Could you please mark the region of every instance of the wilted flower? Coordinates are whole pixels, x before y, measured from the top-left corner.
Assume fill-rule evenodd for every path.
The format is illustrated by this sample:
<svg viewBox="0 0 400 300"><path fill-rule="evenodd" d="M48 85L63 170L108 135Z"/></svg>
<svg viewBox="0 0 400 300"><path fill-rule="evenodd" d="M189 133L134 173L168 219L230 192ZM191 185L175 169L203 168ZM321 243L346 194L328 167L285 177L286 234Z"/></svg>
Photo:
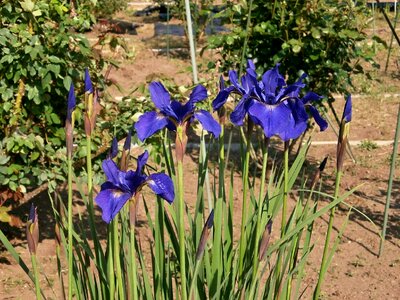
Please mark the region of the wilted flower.
<svg viewBox="0 0 400 300"><path fill-rule="evenodd" d="M102 166L107 178L107 181L101 185L101 190L95 200L102 210L102 217L105 222L110 223L117 213L120 211L127 201L133 199L146 183L151 188L154 193L165 199L168 203L172 203L175 197L173 183L170 177L165 174L161 173L152 174L148 176L142 173L148 158L148 152L146 151L138 157L136 171L121 171L113 160L109 159L104 160Z"/></svg>
<svg viewBox="0 0 400 300"><path fill-rule="evenodd" d="M236 72L230 72L230 79L233 86L221 90L213 102L213 108L218 109L224 102L230 93L235 92L243 97L241 99L230 116L232 123L239 126L243 125L244 119L247 113L249 118L253 123L261 126L267 139L277 134L284 141L296 138L302 134L307 128L308 116L305 108L308 107L312 115L322 131L326 129L327 125L326 121L322 119L318 112L311 104L312 101L316 101L322 98L313 92L308 93L302 98L300 98L300 92L305 86L303 79L308 75L304 74L294 84L287 85L283 77L279 72L279 63L274 67L263 74L261 81L257 82L255 68L252 63L248 63L247 73L242 78L242 87L239 86L237 81Z"/></svg>
<svg viewBox="0 0 400 300"><path fill-rule="evenodd" d="M171 100L170 95L163 85L159 82L152 82L149 87L151 98L158 110L144 113L139 119L135 126L136 131L140 140L143 141L165 127L173 131L177 131L177 154L179 150L181 152L177 155L181 160L186 146L186 127L195 120L199 121L204 129L210 132L217 138L221 131L220 125L216 122L208 111L196 109L195 104L207 98L207 90L201 85L196 86L192 92L187 103L183 104L175 100Z"/></svg>
<svg viewBox="0 0 400 300"><path fill-rule="evenodd" d="M347 96L345 105L341 121L339 134L337 148L337 171L341 171L343 164L344 159L344 155L349 134L350 127L350 123L352 118L352 102L351 95Z"/></svg>
<svg viewBox="0 0 400 300"><path fill-rule="evenodd" d="M267 224L260 243L259 248L259 257L258 257L260 261L264 259L267 251L271 234L272 228L272 220L269 220Z"/></svg>
<svg viewBox="0 0 400 300"><path fill-rule="evenodd" d="M196 254L196 260L200 260L204 252L208 237L210 233L210 231L213 225L214 219L214 211L213 209L208 217L206 222L203 228L200 239Z"/></svg>
<svg viewBox="0 0 400 300"><path fill-rule="evenodd" d="M39 227L38 220L37 209L32 203L30 210L29 217L26 226L26 234L27 238L28 248L31 254L36 254L36 252L39 240Z"/></svg>

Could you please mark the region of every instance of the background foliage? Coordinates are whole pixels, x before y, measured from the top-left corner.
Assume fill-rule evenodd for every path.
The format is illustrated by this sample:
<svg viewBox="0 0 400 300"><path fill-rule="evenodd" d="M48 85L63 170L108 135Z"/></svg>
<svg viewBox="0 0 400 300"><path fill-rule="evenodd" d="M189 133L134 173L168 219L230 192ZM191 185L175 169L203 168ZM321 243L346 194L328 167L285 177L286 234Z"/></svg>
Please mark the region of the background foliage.
<svg viewBox="0 0 400 300"><path fill-rule="evenodd" d="M357 7L353 1L296 1L292 0L282 1L275 1L252 0L241 1L237 4L228 1L228 7L225 13L234 25L232 31L226 35L219 35L211 37L209 41L212 48L219 48L224 62L223 66L227 69L239 67L240 62L245 63L243 58L251 58L256 59L260 74L277 63L281 63L281 73L292 74L303 71L309 75L309 85L311 89L330 97L334 93L347 93L352 85L351 78L352 73L364 73L363 62L367 61L376 66L373 60L374 53L373 47L366 44L366 36L363 32L369 22L370 13L365 3L358 2ZM251 8L250 26L247 31L247 26L250 4ZM243 48L246 38L248 43L244 53Z"/></svg>
<svg viewBox="0 0 400 300"><path fill-rule="evenodd" d="M57 181L65 181L64 121L66 112L66 99L71 83L74 83L78 92L82 92L84 68L88 67L95 85L102 90L105 82L101 71L107 67L108 62L103 56L94 56L89 42L86 37L78 32L87 30L95 19L91 11L93 7L92 1L73 7L61 0L41 0L33 1L5 0L0 5L1 24L0 31L0 182L0 192L9 188L14 191L26 192L26 186L33 186L49 181L51 190L55 188ZM117 121L114 125L107 121L107 117L103 114L102 119L104 134L102 138L108 142L112 136L107 130L111 128L120 128ZM127 105L123 102L106 111L111 115L122 106ZM93 146L96 150L103 141L95 138ZM76 138L79 143L83 130L77 129ZM85 154L84 147L76 155L81 159ZM83 105L79 105L77 121L81 122L79 116L83 109Z"/></svg>

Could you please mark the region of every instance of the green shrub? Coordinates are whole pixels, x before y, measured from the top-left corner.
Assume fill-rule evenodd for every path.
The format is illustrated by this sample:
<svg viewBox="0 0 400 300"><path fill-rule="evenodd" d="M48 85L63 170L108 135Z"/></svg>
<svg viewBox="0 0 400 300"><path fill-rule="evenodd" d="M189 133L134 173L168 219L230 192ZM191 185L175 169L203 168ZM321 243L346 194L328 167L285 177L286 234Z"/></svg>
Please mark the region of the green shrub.
<svg viewBox="0 0 400 300"><path fill-rule="evenodd" d="M105 60L95 60L92 55L90 44L84 36L76 33L74 29L80 30L84 22L76 15L71 17L69 8L64 1L55 0L49 1L44 0L30 1L4 0L0 5L1 22L0 35L0 155L0 186L24 190L26 185L40 184L49 180L63 179L62 163L64 159L63 151L65 136L63 127L66 110L66 98L71 82L82 82L84 67L96 70L95 74L105 66ZM101 75L94 78L95 82L101 82Z"/></svg>
<svg viewBox="0 0 400 300"><path fill-rule="evenodd" d="M328 96L334 93L347 93L352 84L351 79L351 74L364 72L362 62L367 61L374 64L372 47L366 44L367 37L363 32L368 23L369 12L364 4L355 5L353 1L296 1L292 0L282 1L275 1L253 0L252 4L250 28L246 29L249 10L249 1L242 1L237 4L230 2L226 12L234 24L231 32L226 35L218 35L210 38L210 48L220 48L225 68L237 68L241 60L244 65L244 59L249 58L255 59L260 67L259 74L279 62L281 72L288 74L304 71L309 75L309 84L310 88ZM243 46L245 39L248 39L248 45L243 56Z"/></svg>

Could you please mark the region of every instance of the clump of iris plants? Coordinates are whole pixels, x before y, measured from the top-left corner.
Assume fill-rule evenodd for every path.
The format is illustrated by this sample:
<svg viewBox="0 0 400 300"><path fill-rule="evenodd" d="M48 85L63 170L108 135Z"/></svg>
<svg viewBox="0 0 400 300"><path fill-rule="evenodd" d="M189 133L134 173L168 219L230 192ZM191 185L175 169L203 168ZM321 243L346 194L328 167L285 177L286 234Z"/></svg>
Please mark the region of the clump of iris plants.
<svg viewBox="0 0 400 300"><path fill-rule="evenodd" d="M93 187L93 180L91 139L96 125L96 117L101 110L100 99L87 71L84 76L84 123L86 135L86 177L84 183L74 176L73 161L76 96L73 84L68 95L66 126L66 155L68 162L68 197L67 206L59 199L51 199L56 220L55 228L57 261L60 283L59 297L74 299L297 299L306 292L318 300L324 278L340 239L341 232L331 241L335 208L352 192L341 194L340 183L351 118L351 96L347 98L340 129L337 151L335 194L331 196L317 189L328 160L324 158L314 174L300 178L311 140L304 143L296 155L290 154L289 143L303 134L309 126L311 117L322 132L328 126L314 105L323 99L317 93L306 89L306 73L290 83L279 71L279 64L259 76L253 62L249 59L245 74L240 75L234 70L229 71L229 82L221 76L218 95L211 96L203 85L195 85L187 99L173 99L161 82L152 82L149 87L154 110L143 113L127 135L123 145L114 138L109 151L102 164L105 179L98 190ZM315 220L330 212L325 244L316 287L303 285L309 255L313 250L313 225ZM199 122L203 129L199 142L201 146L196 187L186 185L184 159L187 151L188 129L195 122ZM33 206L27 225L28 243L32 258L33 274L20 259L21 265L34 282L38 299L43 295L37 270L36 251L39 239L37 210ZM238 162L242 179L241 187L234 184L233 171L229 170L226 154L231 149L224 143L228 118L231 122L230 130L240 130L241 150ZM147 149L138 156L132 156L131 148L133 139L146 148L146 141L153 135L159 135L161 160L155 165ZM81 190L81 197L86 205L88 220L74 219L73 212L74 197L72 187L73 181L80 186L85 183L86 188ZM251 167L250 151L252 147L262 148L262 172ZM149 236L138 235L137 214L139 209L144 209ZM268 159L273 146L272 141L283 142L283 159ZM210 152L216 148L218 172L210 172ZM16 259L20 258L1 232L1 239ZM263 138L258 142L254 142L255 127L261 128ZM197 107L208 100L212 111ZM233 196L239 190L241 201L237 204ZM228 101L235 103L232 111L225 105ZM68 272L67 282L61 274L66 267ZM100 227L106 227L106 235L100 236ZM240 234L233 233L235 225L240 226ZM241 217L237 219L235 211L240 207ZM326 205L319 202L322 197L329 200ZM67 259L63 261L61 249L64 249ZM289 209L290 199L294 205ZM218 122L213 116L218 113Z"/></svg>

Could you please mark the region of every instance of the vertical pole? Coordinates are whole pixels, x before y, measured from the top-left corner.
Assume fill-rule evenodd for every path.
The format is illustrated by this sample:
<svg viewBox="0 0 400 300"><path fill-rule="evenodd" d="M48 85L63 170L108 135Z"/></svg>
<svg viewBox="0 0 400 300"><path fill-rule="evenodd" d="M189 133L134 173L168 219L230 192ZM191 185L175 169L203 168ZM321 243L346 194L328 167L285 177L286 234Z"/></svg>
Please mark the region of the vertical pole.
<svg viewBox="0 0 400 300"><path fill-rule="evenodd" d="M197 68L196 57L196 53L194 41L193 30L190 6L189 0L185 0L186 21L187 23L188 31L188 35L190 50L192 68L193 76L193 81L196 85L198 82Z"/></svg>

